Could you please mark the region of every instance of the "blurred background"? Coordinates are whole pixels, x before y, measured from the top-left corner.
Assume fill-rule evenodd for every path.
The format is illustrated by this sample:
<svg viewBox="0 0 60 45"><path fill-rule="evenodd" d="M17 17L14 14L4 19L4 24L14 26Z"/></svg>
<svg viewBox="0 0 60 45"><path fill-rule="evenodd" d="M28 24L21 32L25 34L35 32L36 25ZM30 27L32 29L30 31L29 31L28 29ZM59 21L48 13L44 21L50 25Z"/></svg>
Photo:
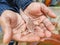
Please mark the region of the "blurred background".
<svg viewBox="0 0 60 45"><path fill-rule="evenodd" d="M41 2L43 3L49 8L57 15L57 18L54 19L50 19L51 21L58 22L56 23L56 28L55 31L52 31L57 34L60 34L60 0L33 0L38 2ZM0 45L6 45L2 43L2 36L3 36L3 33L0 25ZM49 43L47 41L46 43L41 43L37 45L53 45L53 44L51 44L51 42ZM22 45L27 45L26 43L22 43ZM58 45L60 45L59 43ZM19 45L20 45L20 44ZM54 44L55 45L55 44ZM56 45L57 45L57 44Z"/></svg>
<svg viewBox="0 0 60 45"><path fill-rule="evenodd" d="M41 2L48 6L60 6L60 0L35 0L33 1Z"/></svg>

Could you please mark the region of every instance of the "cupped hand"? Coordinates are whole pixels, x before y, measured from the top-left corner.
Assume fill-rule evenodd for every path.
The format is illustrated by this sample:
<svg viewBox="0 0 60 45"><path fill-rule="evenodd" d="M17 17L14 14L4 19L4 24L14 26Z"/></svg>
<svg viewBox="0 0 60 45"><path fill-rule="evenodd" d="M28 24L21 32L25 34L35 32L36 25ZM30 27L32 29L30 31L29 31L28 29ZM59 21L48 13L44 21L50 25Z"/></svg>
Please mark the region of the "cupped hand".
<svg viewBox="0 0 60 45"><path fill-rule="evenodd" d="M12 11L4 11L6 12L2 13L1 20L1 24L4 34L4 35L3 39L4 43L9 43L10 40L23 41L27 42L40 41L40 37L49 37L51 36L51 33L47 30L54 30L54 26L53 25L48 19L46 16L47 13L50 17L56 18L55 17L57 16L49 10L44 4L36 3L32 3L25 9L24 13L25 15L29 15L33 17L33 18L37 17L36 18L40 16L41 14L40 20L39 18L40 22L43 22L38 25L40 26L36 26L36 30L34 31L37 33L31 33L27 30L29 29L26 29L27 25L26 26L26 22L24 22L24 21L19 14L16 13ZM33 8L32 9L32 7L33 7ZM41 18L42 18L42 19L41 20ZM39 21L38 20L38 22L39 22ZM41 35L40 36L40 34L41 34ZM44 34L45 34L45 35L44 36ZM50 36L48 36L48 35L49 35Z"/></svg>
<svg viewBox="0 0 60 45"><path fill-rule="evenodd" d="M1 26L4 33L3 40L4 43L8 43L12 40L18 41L21 42L19 41L24 42L30 42L39 41L40 39L40 37L33 33L30 33L27 28L26 25L26 24L20 15L12 11L8 10L7 10L3 12L0 19L2 20L0 20L1 22Z"/></svg>
<svg viewBox="0 0 60 45"><path fill-rule="evenodd" d="M56 18L56 15L46 6L42 3L37 2L33 2L28 6L27 7L24 11L25 14L30 16L31 17L35 19L36 18L40 17L40 22L44 22L43 23L48 30L50 30L50 31L55 29L55 28L51 22L51 20L50 22L47 16L48 16L52 18ZM44 21L41 21L42 20Z"/></svg>

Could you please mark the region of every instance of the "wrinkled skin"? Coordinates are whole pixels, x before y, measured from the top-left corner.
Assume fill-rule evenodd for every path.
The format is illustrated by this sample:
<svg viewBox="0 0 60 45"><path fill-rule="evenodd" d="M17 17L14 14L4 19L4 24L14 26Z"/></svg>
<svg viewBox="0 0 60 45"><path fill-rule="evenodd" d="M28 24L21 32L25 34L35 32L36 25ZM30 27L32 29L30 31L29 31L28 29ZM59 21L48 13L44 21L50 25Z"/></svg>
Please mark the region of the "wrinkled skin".
<svg viewBox="0 0 60 45"><path fill-rule="evenodd" d="M32 41L36 41L34 40L38 41L40 38L36 35L35 35L32 33L29 34L25 36L21 36L21 33L20 33L22 29L24 31L26 29L26 26L20 15L15 13L11 11L6 11L2 14L1 19L1 24L4 34L4 35L3 39L4 43L8 43L11 39L18 41L29 41L27 42ZM7 13L9 14L6 14ZM25 33L26 32L24 32L24 33ZM36 38L35 39L35 37L36 37Z"/></svg>
<svg viewBox="0 0 60 45"><path fill-rule="evenodd" d="M45 30L45 35L46 37L50 37L52 35L51 32L48 32L54 30L54 27L51 22L49 21L49 19L46 18L48 16L52 18L56 18L56 15L49 9L44 4L41 3L38 3L38 2L34 2L29 5L25 10L24 12L26 15L31 16L33 19L38 18L40 17L40 20L38 21L38 20L35 20L35 24L37 24L40 25L40 27L42 30ZM37 45L39 43L35 42L35 43L30 43L30 45ZM37 22L39 22L39 21L42 22L42 20L43 20L43 23L42 24L41 23L39 24ZM43 15L45 15L44 17ZM40 33L41 31L39 32ZM50 30L48 31L48 30ZM41 15L42 15L42 16ZM41 16L41 17L40 16ZM46 17L45 17L46 16ZM45 18L45 19L44 18ZM44 19L44 20L43 20ZM37 22L36 22L37 21ZM36 43L36 44L35 44Z"/></svg>
<svg viewBox="0 0 60 45"><path fill-rule="evenodd" d="M51 31L54 30L54 27L47 17L48 16L52 18L56 18L56 16L51 10L47 8L44 4L36 2L34 2L30 4L24 11L25 15L27 15L33 18L34 19L39 18L40 16L40 20L38 21L42 22L43 22L43 23L46 27L47 29Z"/></svg>
<svg viewBox="0 0 60 45"><path fill-rule="evenodd" d="M41 14L46 15L52 18L56 18L56 15L46 6L42 3L36 2L31 3L28 7L27 5L27 7L24 11L25 13L30 15L33 16L37 17L43 15Z"/></svg>
<svg viewBox="0 0 60 45"><path fill-rule="evenodd" d="M51 32L48 31L51 30L49 31L54 30L54 26L52 24L48 19L46 16L46 14L47 14L51 17L55 18L57 16L49 10L45 5L39 3L33 2L35 3L32 3L25 9L23 13L26 15L28 15L35 19L36 18L40 16L42 14L43 14L40 18L42 19L39 19L39 21L36 20L35 25L36 23L37 22L44 22L42 23L37 24L40 26L36 26L35 29L36 29L34 34L33 32L32 34L32 32L28 34L27 32L27 31L25 33L25 30L27 30L26 28L27 26L23 19L22 19L20 15L12 11L7 10L2 13L1 20L1 25L4 33L3 42L6 43L10 43L8 42L12 39L18 41L32 42L35 41L39 41L42 39L39 37L51 37ZM27 33L26 35L23 35L21 34L21 30L23 30L24 34ZM32 8L33 5L34 8ZM22 12L21 13L22 15ZM49 13L47 13L47 12L48 12ZM51 27L52 27L52 28L51 29Z"/></svg>
<svg viewBox="0 0 60 45"><path fill-rule="evenodd" d="M48 16L52 18L56 18L56 16L51 10L46 7L48 6L46 6L42 3L34 2L30 4L24 11L25 15L29 16L34 20L36 21L32 21L35 23L33 24L39 25L39 26L38 30L40 27L43 31L44 32L45 30L45 36L49 37L51 36L51 32L50 33L48 32L53 30L55 29L55 25L54 27L53 25L47 17ZM47 35L48 35L49 36L47 36Z"/></svg>

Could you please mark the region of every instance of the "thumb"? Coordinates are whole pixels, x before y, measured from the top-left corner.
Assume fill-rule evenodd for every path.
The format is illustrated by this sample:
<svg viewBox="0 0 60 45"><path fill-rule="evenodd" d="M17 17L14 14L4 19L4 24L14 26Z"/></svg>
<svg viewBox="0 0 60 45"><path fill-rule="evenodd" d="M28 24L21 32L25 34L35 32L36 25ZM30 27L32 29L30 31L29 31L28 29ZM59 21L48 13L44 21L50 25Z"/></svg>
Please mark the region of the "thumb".
<svg viewBox="0 0 60 45"><path fill-rule="evenodd" d="M9 43L12 37L12 30L8 20L3 16L1 16L0 20L1 18L1 26L4 33L3 39L3 43Z"/></svg>
<svg viewBox="0 0 60 45"><path fill-rule="evenodd" d="M46 6L43 4L41 4L41 11L46 15L47 15L52 18L56 18L57 17L55 13L53 13L51 9L50 9Z"/></svg>
<svg viewBox="0 0 60 45"><path fill-rule="evenodd" d="M6 29L4 33L3 39L3 43L9 43L12 38L12 32L10 28L8 32L7 30L9 29Z"/></svg>

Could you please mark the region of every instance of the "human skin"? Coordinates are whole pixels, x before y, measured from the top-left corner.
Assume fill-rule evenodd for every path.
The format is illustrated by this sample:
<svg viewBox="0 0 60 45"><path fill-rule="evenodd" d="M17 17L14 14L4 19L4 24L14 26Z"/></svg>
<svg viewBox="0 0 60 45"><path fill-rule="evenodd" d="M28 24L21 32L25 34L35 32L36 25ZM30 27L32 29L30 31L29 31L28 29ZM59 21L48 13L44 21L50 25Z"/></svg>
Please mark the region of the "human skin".
<svg viewBox="0 0 60 45"><path fill-rule="evenodd" d="M28 42L39 41L40 39L40 37L32 33L30 33L24 36L21 36L21 30L24 31L26 30L26 26L20 15L12 11L7 10L5 11L4 12L1 17L0 20L1 18L1 26L4 33L3 42L5 43L9 43L10 40L15 40L19 42L21 41ZM25 31L25 33L26 33L26 32Z"/></svg>
<svg viewBox="0 0 60 45"><path fill-rule="evenodd" d="M30 34L26 35L25 36L21 38L21 33L20 33L21 31L20 30L25 30L26 29L26 25L22 18L21 18L21 16L19 16L20 15L12 11L9 11L9 10L5 11L2 13L2 16L1 16L1 25L4 33L3 41L4 43L9 43L9 41L12 39L17 41L26 41L26 42L29 42L32 41L33 42L33 41L40 41L41 39L40 39L41 36L38 36L36 34L30 33ZM24 10L24 14L26 14L26 15L35 15L34 17L37 17L40 16L42 14L40 13L41 11L39 10L40 9L40 4L39 3L32 3ZM38 30L42 30L42 33L39 34L44 35L43 37L45 36L45 37L50 37L51 36L51 33L48 30L45 31L46 33L43 33L43 31L46 29L46 27L44 27L44 24L43 23L41 24L43 28L44 27L43 29L41 29L40 27L35 28ZM51 17L55 18L56 16L53 13L50 12L49 14L49 16L51 16ZM49 28L49 30L53 30L54 29L54 26L51 24L51 22L49 21L48 25L49 24L50 27L52 25L53 28L52 29ZM42 18L46 18L46 19L49 19L45 17L45 15L44 14ZM36 10L34 10L34 8L32 8L33 4ZM44 22L48 22L48 20ZM49 33L50 36L47 35ZM47 13L44 11L45 14ZM45 23L45 26L47 23ZM36 7L38 7L38 9ZM36 13L36 11L38 12ZM31 13L32 11L33 13ZM36 16L38 14L38 16ZM43 34L46 34L46 35ZM52 13L50 14L50 13ZM21 23L23 23L21 24ZM48 26L47 27L48 28ZM42 5L43 6L43 5ZM43 10L42 10L43 11ZM48 11L48 10L47 10ZM35 12L34 11L35 11ZM29 12L29 13L28 12ZM52 15L51 15L52 14ZM51 25L50 24L51 24ZM21 26L20 25L21 25ZM45 29L44 28L45 28ZM37 32L36 32L37 33Z"/></svg>
<svg viewBox="0 0 60 45"><path fill-rule="evenodd" d="M21 31L20 30L23 30L24 31L26 29L26 26L23 20L22 20L22 18L20 17L20 15L12 11L6 11L2 14L2 16L1 16L1 25L4 33L3 41L4 43L9 43L9 42L12 39L18 41L19 43L20 41L25 41L25 42L33 42L33 41L38 41L41 40L40 37L44 37L44 34L48 34L48 32L51 33L48 30L46 30L47 32L46 33L43 33L43 29L40 29L40 27L36 27L37 30L38 30L38 32L35 32L37 34L37 33L40 34L40 36L38 36L32 33L29 34L24 36L23 37L21 36L21 33L20 33ZM50 36L46 35L46 37L48 36L49 38ZM51 35L50 33L49 35ZM22 25L20 26L20 25ZM41 30L39 31L39 30ZM26 38L28 38L26 39ZM29 39L31 39L29 40ZM42 26L42 25L41 25ZM38 32L39 32L39 33ZM22 38L21 37L22 37Z"/></svg>
<svg viewBox="0 0 60 45"><path fill-rule="evenodd" d="M24 31L26 30L26 25L23 19L21 17L20 15L14 12L9 10L4 11L4 13L2 15L0 19L1 19L0 21L1 21L1 26L4 33L3 41L4 43L9 43L10 40L15 40L19 42L21 41L23 41L23 42L34 42L34 41L40 41L41 39L40 38L41 36L44 37L44 35L45 33L43 33L43 29L40 29L40 28L36 27L36 29L40 30L40 33L39 34L42 34L40 36L37 36L36 34L33 33L30 33L24 36L21 36L21 30ZM35 32L35 33L38 33L38 32ZM26 31L25 33L27 33ZM42 32L41 31L42 31ZM48 36L48 35L47 36Z"/></svg>
<svg viewBox="0 0 60 45"><path fill-rule="evenodd" d="M41 3L38 3L38 2L34 2L30 4L24 11L25 14L31 16L32 18L39 18L41 15L45 15L42 17L43 20L44 16L48 16L52 18L56 18L56 15L49 9L44 4ZM46 30L45 32L47 37L52 36L50 35L51 33L49 34L49 31L48 30L52 31L52 30L54 30L54 27L52 24L48 19L47 20L45 18L46 21L45 24L43 23L39 25L41 25L40 28L42 28L43 30ZM36 42L35 43L30 43L30 45L34 45ZM48 25L47 27L46 25ZM49 34L49 36L47 36ZM47 30L47 29L49 29ZM40 19L41 20L41 19ZM53 27L53 28L52 27ZM37 43L38 44L38 43Z"/></svg>
<svg viewBox="0 0 60 45"><path fill-rule="evenodd" d="M46 16L46 17L48 16L52 18L56 18L56 15L47 7L43 3L34 2L30 4L24 11L25 15L28 15L31 16L32 18L38 18L38 17L43 16L43 19ZM52 31L51 30L54 30L54 27L52 24L48 19L46 19L47 22L43 22L44 23L44 25L47 25L46 27L48 28L48 30ZM44 16L43 15L44 15ZM52 27L52 28L51 28Z"/></svg>

